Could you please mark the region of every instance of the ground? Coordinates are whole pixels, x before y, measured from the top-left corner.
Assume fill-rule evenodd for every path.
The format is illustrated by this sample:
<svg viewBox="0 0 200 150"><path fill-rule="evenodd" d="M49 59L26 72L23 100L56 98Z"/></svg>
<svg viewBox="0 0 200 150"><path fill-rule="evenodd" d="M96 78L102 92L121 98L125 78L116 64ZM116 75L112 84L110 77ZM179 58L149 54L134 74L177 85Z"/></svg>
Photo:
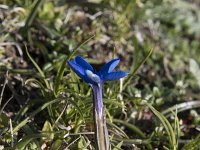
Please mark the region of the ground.
<svg viewBox="0 0 200 150"><path fill-rule="evenodd" d="M90 87L74 74L66 63L66 60L70 60L79 55L85 58L95 68L99 70L103 64L114 58L120 58L121 62L116 70L129 71L129 76L119 81L110 82L105 84L103 90L104 103L106 107L107 124L109 132L112 149L165 149L199 150L199 143L200 104L199 100L200 80L200 42L200 3L196 0L189 1L183 0L172 1L168 0L158 1L132 0L128 1L118 0L101 0L83 1L61 0L57 1L45 0L38 1L34 0L11 0L0 2L0 138L0 148L17 149L94 149L94 138L93 133L94 129L92 113L93 108L91 91Z"/></svg>

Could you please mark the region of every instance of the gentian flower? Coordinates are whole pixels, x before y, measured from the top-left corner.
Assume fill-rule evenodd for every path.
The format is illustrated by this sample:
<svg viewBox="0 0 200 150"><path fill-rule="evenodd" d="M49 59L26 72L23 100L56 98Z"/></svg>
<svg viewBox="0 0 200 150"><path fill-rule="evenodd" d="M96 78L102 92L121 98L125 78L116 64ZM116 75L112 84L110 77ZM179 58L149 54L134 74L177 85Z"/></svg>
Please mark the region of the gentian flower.
<svg viewBox="0 0 200 150"><path fill-rule="evenodd" d="M105 81L117 80L124 77L128 75L128 73L126 72L116 71L118 72L112 72L115 67L119 64L120 60L118 59L114 59L109 62L103 66L101 70L98 72L87 62L81 57L80 56L76 56L73 63L73 61L67 61L68 64L75 73L87 83L91 84L90 85L102 83L107 82Z"/></svg>
<svg viewBox="0 0 200 150"><path fill-rule="evenodd" d="M74 61L67 61L68 64L73 71L82 79L91 86L93 93L94 115L96 142L97 140L97 149L100 150L109 150L110 148L109 144L108 133L106 125L106 119L104 111L102 95L102 87L103 83L107 81L118 80L128 75L128 74L129 73L120 71L114 72L112 72L119 63L121 61L118 59L114 59L104 65L100 71L96 71L92 66L81 57L77 56L78 57L75 57Z"/></svg>

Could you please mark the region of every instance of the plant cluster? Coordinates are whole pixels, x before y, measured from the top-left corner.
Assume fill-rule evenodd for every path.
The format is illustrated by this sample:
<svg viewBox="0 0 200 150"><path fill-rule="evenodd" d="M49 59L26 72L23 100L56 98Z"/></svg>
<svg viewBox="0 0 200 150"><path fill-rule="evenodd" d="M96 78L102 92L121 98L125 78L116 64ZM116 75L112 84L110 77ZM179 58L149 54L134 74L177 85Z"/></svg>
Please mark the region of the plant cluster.
<svg viewBox="0 0 200 150"><path fill-rule="evenodd" d="M115 80L126 77L117 81L105 82L101 90L106 118L104 122L108 130L109 146L112 150L125 149L148 149L199 150L199 146L200 100L200 56L200 4L198 0L153 0L149 1L143 0L59 0L55 1L49 0L0 0L0 149L42 149L59 150L95 149L95 126L93 122L93 101L94 91L99 90L93 86L108 80ZM118 69L127 72L111 72L120 61L114 58L120 58L121 63ZM103 65L111 59L115 59L106 65ZM86 62L79 56L86 58Z"/></svg>

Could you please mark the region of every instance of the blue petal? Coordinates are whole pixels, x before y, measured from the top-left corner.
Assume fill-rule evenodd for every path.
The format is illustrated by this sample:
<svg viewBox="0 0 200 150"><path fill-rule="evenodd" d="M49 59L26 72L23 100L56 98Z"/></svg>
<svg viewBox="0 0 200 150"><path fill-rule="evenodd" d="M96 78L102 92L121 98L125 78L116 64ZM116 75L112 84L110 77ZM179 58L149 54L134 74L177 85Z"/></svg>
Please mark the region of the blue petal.
<svg viewBox="0 0 200 150"><path fill-rule="evenodd" d="M105 81L118 80L121 78L122 78L128 75L128 72L125 72L120 71L116 72L112 72L107 74L103 76L103 80Z"/></svg>
<svg viewBox="0 0 200 150"><path fill-rule="evenodd" d="M114 59L104 65L100 71L99 73L102 74L106 74L112 72L115 67L119 64L120 60L118 59Z"/></svg>
<svg viewBox="0 0 200 150"><path fill-rule="evenodd" d="M80 56L76 56L78 57L75 57L74 62L82 67L86 70L90 70L93 71L93 67L81 57Z"/></svg>
<svg viewBox="0 0 200 150"><path fill-rule="evenodd" d="M67 61L67 62L70 67L80 78L84 79L86 75L85 76L85 72L84 68L77 64L71 61Z"/></svg>
<svg viewBox="0 0 200 150"><path fill-rule="evenodd" d="M78 64L75 63L71 61L67 61L68 64L73 71L82 79L87 83L94 84L94 82L90 79L88 78L86 74L86 70Z"/></svg>

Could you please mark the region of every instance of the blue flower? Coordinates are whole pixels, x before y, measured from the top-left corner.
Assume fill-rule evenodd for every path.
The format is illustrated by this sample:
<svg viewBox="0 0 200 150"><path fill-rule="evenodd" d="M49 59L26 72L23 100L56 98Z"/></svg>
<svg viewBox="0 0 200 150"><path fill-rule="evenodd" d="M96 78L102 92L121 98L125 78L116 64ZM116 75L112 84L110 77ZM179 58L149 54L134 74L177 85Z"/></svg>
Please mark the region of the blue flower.
<svg viewBox="0 0 200 150"><path fill-rule="evenodd" d="M101 70L97 72L92 66L81 57L77 56L78 57L75 57L74 61L67 61L68 64L73 71L81 78L87 83L89 83L92 89L93 94L94 110L93 108L94 114L95 132L97 147L97 149L106 149L106 150L110 149L108 131L106 125L106 121L105 112L103 104L102 91L102 84L107 81L116 80L117 80L124 77L128 75L128 74L129 73L120 71L114 72L112 72L119 63L121 61L118 59L114 59L109 62L103 66Z"/></svg>
<svg viewBox="0 0 200 150"><path fill-rule="evenodd" d="M68 64L73 71L81 78L87 83L92 84L101 84L107 81L116 80L117 80L124 77L128 75L128 74L129 73L120 71L114 72L112 72L119 63L121 61L118 59L114 59L109 62L103 66L101 70L97 72L92 66L81 57L80 56L76 56L78 57L75 57L74 61L67 61Z"/></svg>

